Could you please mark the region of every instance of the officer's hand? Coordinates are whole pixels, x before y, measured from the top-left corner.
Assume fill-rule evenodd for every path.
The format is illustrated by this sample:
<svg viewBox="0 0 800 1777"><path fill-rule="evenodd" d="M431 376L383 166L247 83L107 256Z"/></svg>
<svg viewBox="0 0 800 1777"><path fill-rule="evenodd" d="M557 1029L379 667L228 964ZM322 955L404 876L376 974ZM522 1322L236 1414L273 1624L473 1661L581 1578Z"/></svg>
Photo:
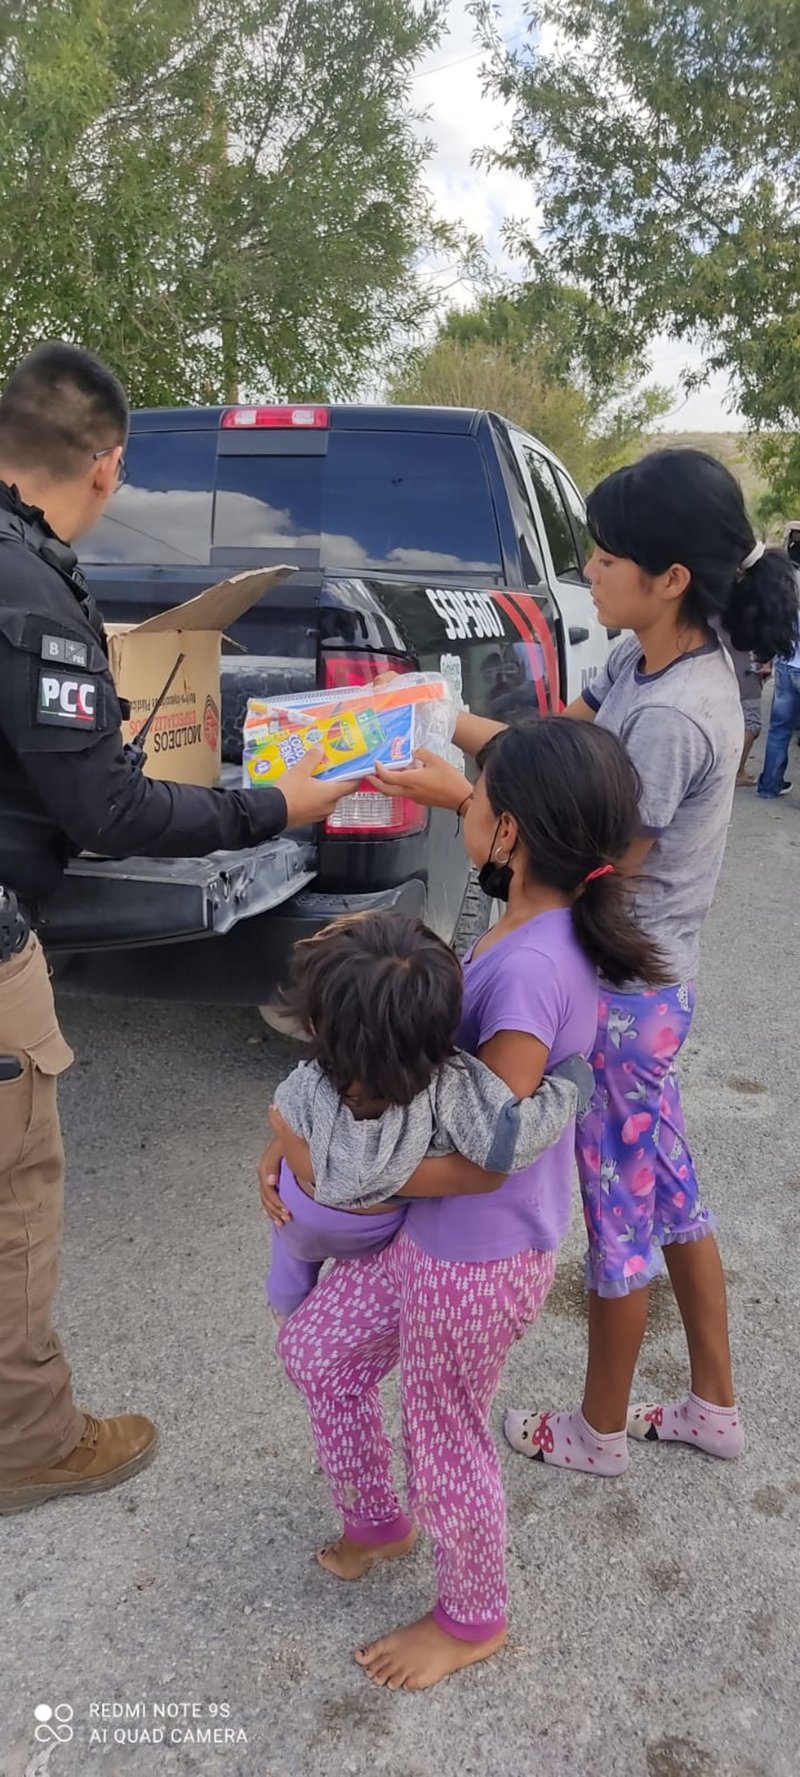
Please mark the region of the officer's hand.
<svg viewBox="0 0 800 1777"><path fill-rule="evenodd" d="M392 771L380 764L376 766L373 780L377 788L389 796L408 798L423 806L457 811L472 794L472 785L456 767L429 750L420 748L415 755L413 764L409 768Z"/></svg>
<svg viewBox="0 0 800 1777"><path fill-rule="evenodd" d="M352 793L353 782L324 782L314 776L326 758L322 748L317 747L310 750L301 762L286 772L279 782L279 787L285 798L287 806L287 828L307 826L324 820L332 811L344 794Z"/></svg>
<svg viewBox="0 0 800 1777"><path fill-rule="evenodd" d="M258 1167L258 1174L262 1207L273 1224L277 1227L281 1227L292 1218L290 1213L283 1204L278 1191L278 1183L282 1156L281 1143L273 1135L263 1150Z"/></svg>

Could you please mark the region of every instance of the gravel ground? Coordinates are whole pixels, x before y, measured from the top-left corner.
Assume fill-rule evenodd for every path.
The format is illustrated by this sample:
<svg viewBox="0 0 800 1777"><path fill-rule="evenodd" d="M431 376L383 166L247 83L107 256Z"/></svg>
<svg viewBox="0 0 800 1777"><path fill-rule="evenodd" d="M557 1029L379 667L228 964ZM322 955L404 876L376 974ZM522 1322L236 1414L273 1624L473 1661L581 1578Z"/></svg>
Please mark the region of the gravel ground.
<svg viewBox="0 0 800 1777"><path fill-rule="evenodd" d="M737 1372L751 1442L741 1462L728 1466L683 1449L634 1448L625 1480L610 1483L532 1467L507 1452L513 1641L502 1657L419 1698L375 1692L351 1662L355 1643L427 1608L433 1585L428 1550L355 1586L337 1586L309 1558L332 1522L299 1403L281 1377L260 1295L268 1247L253 1181L268 1095L292 1053L244 1012L64 1001L62 1022L80 1057L62 1093L69 1154L68 1217L58 1321L74 1365L79 1399L96 1411L147 1409L161 1425L161 1454L148 1473L112 1494L50 1506L0 1526L0 1588L6 1632L0 1684L1 1777L139 1777L170 1770L248 1777L303 1777L312 1772L458 1777L795 1777L800 1768L796 1630L800 1600L799 1324L796 1256L800 1178L796 1053L800 975L797 935L800 795L768 807L740 794L721 891L707 937L699 1014L684 1072L689 1123L728 1265ZM576 1219L544 1319L509 1364L495 1415L510 1401L571 1402L580 1388L585 1335L580 1280L581 1233ZM668 1289L658 1287L638 1380L645 1394L684 1386L682 1333ZM34 1706L71 1707L73 1737L36 1745Z"/></svg>

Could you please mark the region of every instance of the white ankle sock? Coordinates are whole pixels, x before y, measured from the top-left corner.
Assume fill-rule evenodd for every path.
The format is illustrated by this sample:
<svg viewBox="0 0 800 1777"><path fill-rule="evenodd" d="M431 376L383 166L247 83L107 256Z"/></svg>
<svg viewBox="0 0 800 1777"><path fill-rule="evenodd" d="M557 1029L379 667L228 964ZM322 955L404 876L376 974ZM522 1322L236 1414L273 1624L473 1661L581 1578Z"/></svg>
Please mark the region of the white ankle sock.
<svg viewBox="0 0 800 1777"><path fill-rule="evenodd" d="M506 1416L504 1427L505 1436L514 1449L534 1460L605 1477L623 1474L628 1466L629 1457L625 1430L602 1435L589 1425L579 1407L570 1412L510 1411Z"/></svg>
<svg viewBox="0 0 800 1777"><path fill-rule="evenodd" d="M708 1402L691 1392L678 1403L636 1405L630 1409L628 1420L628 1435L640 1441L680 1441L696 1447L711 1455L729 1459L737 1457L743 1449L744 1435L738 1407L727 1408Z"/></svg>

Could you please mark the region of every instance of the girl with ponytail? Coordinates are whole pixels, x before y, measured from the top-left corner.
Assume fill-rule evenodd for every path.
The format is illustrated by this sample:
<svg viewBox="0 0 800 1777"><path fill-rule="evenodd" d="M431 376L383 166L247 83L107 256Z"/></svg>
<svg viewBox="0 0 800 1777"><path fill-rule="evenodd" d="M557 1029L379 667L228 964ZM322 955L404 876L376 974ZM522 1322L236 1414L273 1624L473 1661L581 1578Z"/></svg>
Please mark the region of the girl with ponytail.
<svg viewBox="0 0 800 1777"><path fill-rule="evenodd" d="M514 1411L506 1419L506 1435L515 1448L543 1463L604 1475L622 1474L628 1465L627 1435L650 1441L682 1441L723 1458L739 1455L744 1439L732 1385L723 1270L686 1137L675 1068L692 1021L700 934L721 869L743 739L743 721L736 677L719 631L762 661L791 657L798 638L798 592L789 557L756 541L737 481L715 458L693 450L664 450L612 474L589 496L587 517L596 548L585 570L602 624L631 632L613 651L603 673L559 721L564 730L591 723L597 740L613 735L622 741L640 779L637 833L625 856L637 925L662 955L665 985L651 992L653 953L643 968L617 924L614 950L605 945L609 915L618 916L616 879L592 877L572 910L576 929L595 949L602 975L593 1056L596 1084L594 1101L578 1127L577 1157L588 1235L589 1359L582 1406L567 1412ZM649 1285L665 1261L683 1320L691 1364L691 1392L677 1401L629 1407L630 1389L647 1318ZM456 744L475 755L497 731L497 726L465 713L456 726ZM509 786L503 773L493 792L508 807ZM571 839L575 812L564 812L562 833ZM487 755L487 790L492 790L491 755Z"/></svg>
<svg viewBox="0 0 800 1777"><path fill-rule="evenodd" d="M602 676L567 713L620 735L641 776L640 836L629 861L636 874L636 907L641 923L667 954L670 983L656 995L601 989L595 1051L596 1095L578 1133L578 1162L589 1237L590 1351L583 1406L568 1413L512 1412L505 1429L513 1446L545 1463L604 1474L621 1472L627 1464L626 1434L642 1440L685 1442L721 1457L738 1456L744 1441L730 1367L724 1275L685 1132L674 1066L692 1023L700 935L722 864L744 731L737 682L719 632L762 662L791 652L797 639L798 599L794 572L786 554L756 541L737 481L714 457L690 450L664 450L608 477L588 499L588 518L596 549L586 569L601 622L634 632L614 651ZM683 1319L691 1363L691 1391L679 1401L629 1407L629 1395L648 1312L648 1283L663 1268L662 1250Z"/></svg>
<svg viewBox="0 0 800 1777"><path fill-rule="evenodd" d="M418 1690L497 1652L507 1635L506 1527L501 1474L488 1421L508 1350L536 1320L553 1278L557 1249L570 1221L575 1135L574 1119L542 1157L509 1177L485 1172L458 1153L424 1159L401 1189L409 1203L402 1228L389 1245L336 1264L282 1326L278 1347L288 1373L308 1401L319 1457L343 1520L344 1534L319 1555L323 1566L339 1578L358 1578L377 1562L406 1554L419 1522L434 1543L438 1596L433 1612L359 1649L355 1657L376 1684ZM619 865L636 837L640 785L622 744L608 732L553 717L500 733L485 749L475 789L451 765L435 758L409 774L428 800L464 813L464 841L488 895L504 904L501 917L466 957L459 1046L482 1061L521 1100L569 1056L590 1052L596 1024L599 966L613 983L663 981L666 968L654 944L639 931ZM376 1383L399 1361L409 1517L395 1494L388 1443L382 1432ZM290 1127L277 1126L282 1152L295 1177L309 1181L311 1157ZM388 787L407 796L409 773L391 774Z"/></svg>
<svg viewBox="0 0 800 1777"><path fill-rule="evenodd" d="M756 541L737 481L715 458L693 450L664 450L617 472L601 483L588 500L588 521L596 547L586 570L601 623L634 632L614 650L604 673L567 713L620 736L642 779L639 840L630 857L638 919L666 955L670 983L652 996L638 983L624 994L602 985L594 1056L596 1096L578 1131L578 1161L589 1239L589 1361L582 1408L567 1412L513 1411L505 1424L510 1443L540 1461L600 1474L619 1473L627 1466L626 1434L649 1441L681 1441L721 1457L736 1457L744 1441L731 1375L724 1276L708 1210L704 1207L685 1131L675 1067L692 1022L700 933L720 874L743 739L743 721L737 679L719 631L763 662L791 651L797 636L798 594L789 557ZM649 1403L629 1409L629 1394L648 1315L648 1286L665 1261L683 1319L691 1365L691 1391L679 1401Z"/></svg>
<svg viewBox="0 0 800 1777"><path fill-rule="evenodd" d="M620 988L636 980L657 986L668 979L665 958L636 922L629 884L619 867L637 834L640 781L623 748L609 733L565 724L559 717L547 717L496 733L476 757L480 775L465 812L464 841L485 893L509 906L495 933L516 919L530 917L527 901L519 901L524 884L537 883L539 892L555 896L569 912L574 936L586 957L604 979Z"/></svg>

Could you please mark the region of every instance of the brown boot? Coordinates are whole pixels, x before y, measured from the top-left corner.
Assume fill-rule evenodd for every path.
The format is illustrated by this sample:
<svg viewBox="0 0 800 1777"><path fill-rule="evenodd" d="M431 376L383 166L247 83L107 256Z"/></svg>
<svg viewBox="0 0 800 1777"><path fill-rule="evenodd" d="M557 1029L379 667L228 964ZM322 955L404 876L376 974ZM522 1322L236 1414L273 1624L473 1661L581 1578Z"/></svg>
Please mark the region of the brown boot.
<svg viewBox="0 0 800 1777"><path fill-rule="evenodd" d="M87 1413L83 1435L73 1450L52 1467L41 1469L8 1483L0 1479L0 1516L20 1513L48 1500L66 1495L83 1495L109 1489L126 1480L148 1464L157 1449L157 1432L150 1420L140 1415L127 1414L111 1418L97 1419Z"/></svg>

